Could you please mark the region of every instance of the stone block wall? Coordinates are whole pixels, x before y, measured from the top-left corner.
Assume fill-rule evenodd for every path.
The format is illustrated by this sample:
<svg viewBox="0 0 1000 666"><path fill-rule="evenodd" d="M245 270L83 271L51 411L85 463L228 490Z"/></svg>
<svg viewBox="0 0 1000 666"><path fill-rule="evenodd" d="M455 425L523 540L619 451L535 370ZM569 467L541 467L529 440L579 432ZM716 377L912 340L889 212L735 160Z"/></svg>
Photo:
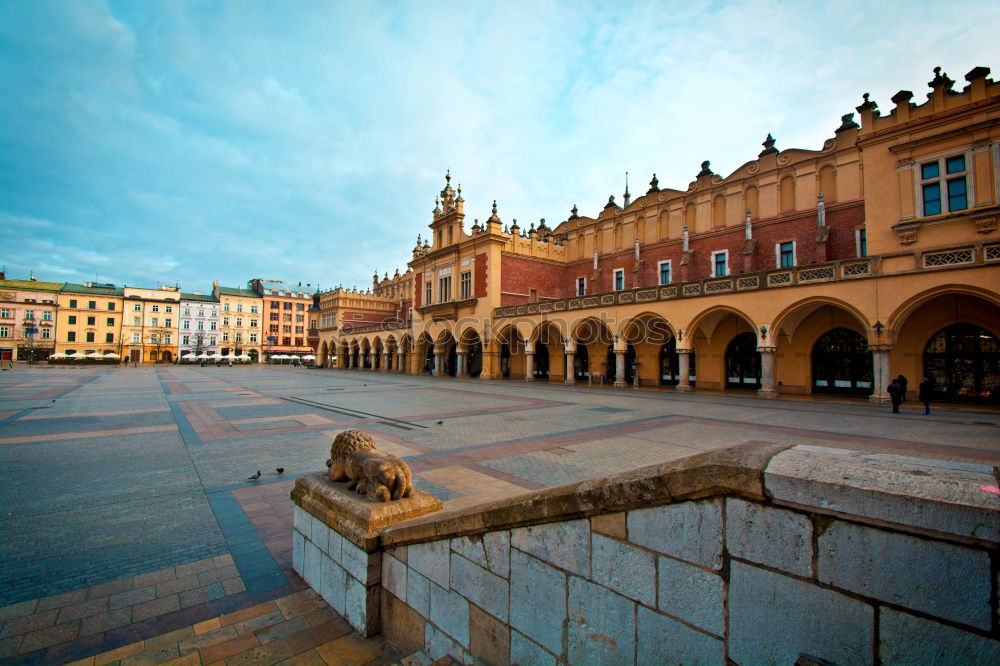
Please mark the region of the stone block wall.
<svg viewBox="0 0 1000 666"><path fill-rule="evenodd" d="M338 592L378 580L381 632L406 651L424 650L433 658L450 655L462 663L517 664L680 663L793 664L801 655L838 664L911 663L1000 663L997 590L1000 565L1000 499L983 489L998 485L991 467L801 446L782 451L711 454L681 464L565 486L486 506L400 523L383 533L379 570L350 571L329 537L296 529L296 555L303 544L305 578L320 591L330 584L339 591L331 596L350 615L349 601Z"/></svg>

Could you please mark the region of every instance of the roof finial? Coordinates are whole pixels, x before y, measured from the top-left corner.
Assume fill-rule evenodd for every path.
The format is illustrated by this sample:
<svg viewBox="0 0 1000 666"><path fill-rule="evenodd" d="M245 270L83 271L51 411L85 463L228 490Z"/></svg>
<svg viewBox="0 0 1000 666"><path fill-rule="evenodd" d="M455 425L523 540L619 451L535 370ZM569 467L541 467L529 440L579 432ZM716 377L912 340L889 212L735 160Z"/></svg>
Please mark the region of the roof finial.
<svg viewBox="0 0 1000 666"><path fill-rule="evenodd" d="M450 184L451 177L450 173L450 169L447 169L446 172L446 176L445 176L447 185L448 184Z"/></svg>
<svg viewBox="0 0 1000 666"><path fill-rule="evenodd" d="M650 182L650 187L648 191L647 190L647 195L659 191L657 175L654 173Z"/></svg>
<svg viewBox="0 0 1000 666"><path fill-rule="evenodd" d="M492 206L492 214L495 215L497 214L497 204L496 200L494 200Z"/></svg>
<svg viewBox="0 0 1000 666"><path fill-rule="evenodd" d="M706 160L701 163L701 170L696 177L709 176L714 174L710 168L710 161Z"/></svg>
<svg viewBox="0 0 1000 666"><path fill-rule="evenodd" d="M780 152L775 147L776 142L771 133L768 134L765 140L762 144L764 146L764 150L759 154L759 157L765 155Z"/></svg>
<svg viewBox="0 0 1000 666"><path fill-rule="evenodd" d="M578 209L576 205L574 204L571 210L571 214L570 219L575 219L579 217L578 214Z"/></svg>
<svg viewBox="0 0 1000 666"><path fill-rule="evenodd" d="M628 170L625 173L625 190L623 199L624 201L624 207L628 207L630 203L631 197L629 190L628 181Z"/></svg>

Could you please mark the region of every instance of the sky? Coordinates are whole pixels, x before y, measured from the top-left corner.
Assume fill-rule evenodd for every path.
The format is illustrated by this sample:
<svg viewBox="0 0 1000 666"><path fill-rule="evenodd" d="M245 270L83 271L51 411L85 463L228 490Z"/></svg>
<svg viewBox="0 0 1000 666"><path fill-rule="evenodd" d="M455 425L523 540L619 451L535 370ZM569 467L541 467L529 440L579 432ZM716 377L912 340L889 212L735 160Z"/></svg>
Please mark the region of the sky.
<svg viewBox="0 0 1000 666"><path fill-rule="evenodd" d="M819 149L868 91L886 113L896 90L910 89L922 100L937 65L964 87L964 74L979 64L1000 73L1000 4L980 1L674 2L368 1L0 0L0 254L7 277L149 286L178 284L186 291L210 291L213 281L236 287L255 277L322 286L370 286L373 272L405 271L418 233L425 235L446 168L464 189L467 231L475 217L484 221L495 198L503 222L559 224L576 204L583 215L596 216L612 193L620 203L627 170L633 195L643 194L654 171L663 187L686 189L705 159L723 177L756 156L768 131L785 148Z"/></svg>

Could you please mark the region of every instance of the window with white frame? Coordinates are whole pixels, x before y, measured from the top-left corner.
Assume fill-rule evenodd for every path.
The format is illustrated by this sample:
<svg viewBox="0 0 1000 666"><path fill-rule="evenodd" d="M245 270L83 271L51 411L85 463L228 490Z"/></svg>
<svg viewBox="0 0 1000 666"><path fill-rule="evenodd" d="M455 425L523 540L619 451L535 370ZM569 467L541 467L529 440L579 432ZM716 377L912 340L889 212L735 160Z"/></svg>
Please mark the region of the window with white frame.
<svg viewBox="0 0 1000 666"><path fill-rule="evenodd" d="M582 296L586 295L587 287L587 279L584 277L578 277L576 283L576 296Z"/></svg>
<svg viewBox="0 0 1000 666"><path fill-rule="evenodd" d="M472 275L471 271L464 271L461 273L460 290L460 298L463 300L472 298Z"/></svg>
<svg viewBox="0 0 1000 666"><path fill-rule="evenodd" d="M142 309L142 307L140 303L135 303L133 306L133 310L136 311L141 311Z"/></svg>
<svg viewBox="0 0 1000 666"><path fill-rule="evenodd" d="M863 227L855 229L856 253L856 257L867 257L866 229Z"/></svg>
<svg viewBox="0 0 1000 666"><path fill-rule="evenodd" d="M51 339L51 332L52 332L50 328L42 328L41 331L41 337L44 339Z"/></svg>
<svg viewBox="0 0 1000 666"><path fill-rule="evenodd" d="M658 283L662 285L671 284L671 260L665 260L658 262Z"/></svg>
<svg viewBox="0 0 1000 666"><path fill-rule="evenodd" d="M451 300L451 277L449 274L448 276L440 277L438 286L439 300L441 302L446 302Z"/></svg>
<svg viewBox="0 0 1000 666"><path fill-rule="evenodd" d="M256 333L250 333L249 336L249 342L253 343L257 343L258 341L258 334Z"/></svg>
<svg viewBox="0 0 1000 666"><path fill-rule="evenodd" d="M241 327L242 327L242 318L236 318L236 326Z"/></svg>
<svg viewBox="0 0 1000 666"><path fill-rule="evenodd" d="M259 309L258 305L251 305L250 308L250 312L255 314L259 313Z"/></svg>
<svg viewBox="0 0 1000 666"><path fill-rule="evenodd" d="M133 332L131 338L132 343L137 344L141 342L141 340L140 333L137 332Z"/></svg>
<svg viewBox="0 0 1000 666"><path fill-rule="evenodd" d="M432 284L429 280L425 285L425 300L424 304L426 305L431 304L432 300Z"/></svg>
<svg viewBox="0 0 1000 666"><path fill-rule="evenodd" d="M217 322L215 321L211 321L210 324L210 330L214 331L217 330ZM200 328L201 322L199 322L199 330Z"/></svg>
<svg viewBox="0 0 1000 666"><path fill-rule="evenodd" d="M237 312L243 312L243 305L241 304L237 304Z"/></svg>
<svg viewBox="0 0 1000 666"><path fill-rule="evenodd" d="M0 337L5 338L10 337L10 333L11 331L10 327L4 326L0 326Z"/></svg>
<svg viewBox="0 0 1000 666"><path fill-rule="evenodd" d="M234 341L237 343L242 342L242 333L237 332L235 335Z"/></svg>
<svg viewBox="0 0 1000 666"><path fill-rule="evenodd" d="M0 308L0 318L5 318L3 319L11 318L11 309L7 308Z"/></svg>
<svg viewBox="0 0 1000 666"><path fill-rule="evenodd" d="M167 317L164 321L164 326L169 328L172 327L172 319Z"/></svg>
<svg viewBox="0 0 1000 666"><path fill-rule="evenodd" d="M190 329L190 321L185 319L182 323L182 327L185 331Z"/></svg>
<svg viewBox="0 0 1000 666"><path fill-rule="evenodd" d="M228 312L230 309L230 303L227 302L223 304L223 311L224 311Z"/></svg>
<svg viewBox="0 0 1000 666"><path fill-rule="evenodd" d="M622 291L624 288L624 269L619 268L614 270L613 275L613 291Z"/></svg>
<svg viewBox="0 0 1000 666"><path fill-rule="evenodd" d="M182 344L185 345L189 345L190 343L190 336L188 335L183 335L182 338Z"/></svg>
<svg viewBox="0 0 1000 666"><path fill-rule="evenodd" d="M920 163L918 174L919 184L919 193L922 215L927 216L967 209L969 196L968 162L966 154L959 154L940 158Z"/></svg>
<svg viewBox="0 0 1000 666"><path fill-rule="evenodd" d="M151 311L154 312L159 312L159 306L154 304L153 306L152 304Z"/></svg>
<svg viewBox="0 0 1000 666"><path fill-rule="evenodd" d="M728 276L728 250L719 250L711 253L711 267L712 275L716 277L721 277Z"/></svg>
<svg viewBox="0 0 1000 666"><path fill-rule="evenodd" d="M49 311L43 311L42 314L42 320L45 321L51 321L52 319L52 313Z"/></svg>
<svg viewBox="0 0 1000 666"><path fill-rule="evenodd" d="M222 334L222 341L224 342L228 342L229 340L229 332L224 331Z"/></svg>
<svg viewBox="0 0 1000 666"><path fill-rule="evenodd" d="M163 335L163 344L171 344L171 336L170 334L167 334Z"/></svg>
<svg viewBox="0 0 1000 666"><path fill-rule="evenodd" d="M168 313L172 313L172 306L168 305L166 306L165 307L165 312Z"/></svg>
<svg viewBox="0 0 1000 666"><path fill-rule="evenodd" d="M796 266L796 249L794 241L779 242L775 244L775 250L776 268L790 268Z"/></svg>

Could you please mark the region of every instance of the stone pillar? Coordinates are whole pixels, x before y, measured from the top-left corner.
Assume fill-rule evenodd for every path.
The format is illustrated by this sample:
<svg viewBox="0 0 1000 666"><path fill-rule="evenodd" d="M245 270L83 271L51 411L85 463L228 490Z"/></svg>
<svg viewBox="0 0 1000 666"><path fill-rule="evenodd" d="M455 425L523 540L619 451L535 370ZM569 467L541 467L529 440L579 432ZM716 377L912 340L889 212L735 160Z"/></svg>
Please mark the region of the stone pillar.
<svg viewBox="0 0 1000 666"><path fill-rule="evenodd" d="M461 377L466 378L470 377L468 370L468 355L467 350L463 349L457 351L457 362L456 377Z"/></svg>
<svg viewBox="0 0 1000 666"><path fill-rule="evenodd" d="M327 603L364 637L369 637L379 632L382 561L382 551L379 544L381 532L392 524L440 510L443 503L431 495L414 488L413 497L387 502L377 502L347 489L345 482L330 482L326 471L299 476L291 495L294 505L293 568Z"/></svg>
<svg viewBox="0 0 1000 666"><path fill-rule="evenodd" d="M397 358L397 373L406 373L406 354L403 352L398 352L396 356Z"/></svg>
<svg viewBox="0 0 1000 666"><path fill-rule="evenodd" d="M499 353L496 351L488 351L484 345L482 353L482 370L479 376L480 380L492 380L498 378L499 372Z"/></svg>
<svg viewBox="0 0 1000 666"><path fill-rule="evenodd" d="M625 378L625 358L626 350L615 350L615 357L616 369L615 380L613 386L616 387L626 387L627 385Z"/></svg>
<svg viewBox="0 0 1000 666"><path fill-rule="evenodd" d="M444 370L445 362L444 356L445 352L444 348L435 345L434 350L434 376L445 376L446 374Z"/></svg>
<svg viewBox="0 0 1000 666"><path fill-rule="evenodd" d="M677 349L679 360L679 382L676 388L676 392L690 392L694 390L689 381L690 367L690 349Z"/></svg>
<svg viewBox="0 0 1000 666"><path fill-rule="evenodd" d="M569 385L575 384L575 350L565 352L565 367L566 367L564 380L564 384Z"/></svg>
<svg viewBox="0 0 1000 666"><path fill-rule="evenodd" d="M775 357L776 347L764 346L759 346L757 349L761 356L761 380L762 386L757 392L757 398L773 399L778 397L778 392L776 388L775 365Z"/></svg>
<svg viewBox="0 0 1000 666"><path fill-rule="evenodd" d="M892 345L869 345L868 349L873 353L873 391L869 398L869 404L875 406L885 406L892 403L886 389L891 382L889 364L889 355L892 350Z"/></svg>
<svg viewBox="0 0 1000 666"><path fill-rule="evenodd" d="M526 382L534 382L534 352L533 347L526 347L525 354L526 363L525 367L526 369L524 380Z"/></svg>

